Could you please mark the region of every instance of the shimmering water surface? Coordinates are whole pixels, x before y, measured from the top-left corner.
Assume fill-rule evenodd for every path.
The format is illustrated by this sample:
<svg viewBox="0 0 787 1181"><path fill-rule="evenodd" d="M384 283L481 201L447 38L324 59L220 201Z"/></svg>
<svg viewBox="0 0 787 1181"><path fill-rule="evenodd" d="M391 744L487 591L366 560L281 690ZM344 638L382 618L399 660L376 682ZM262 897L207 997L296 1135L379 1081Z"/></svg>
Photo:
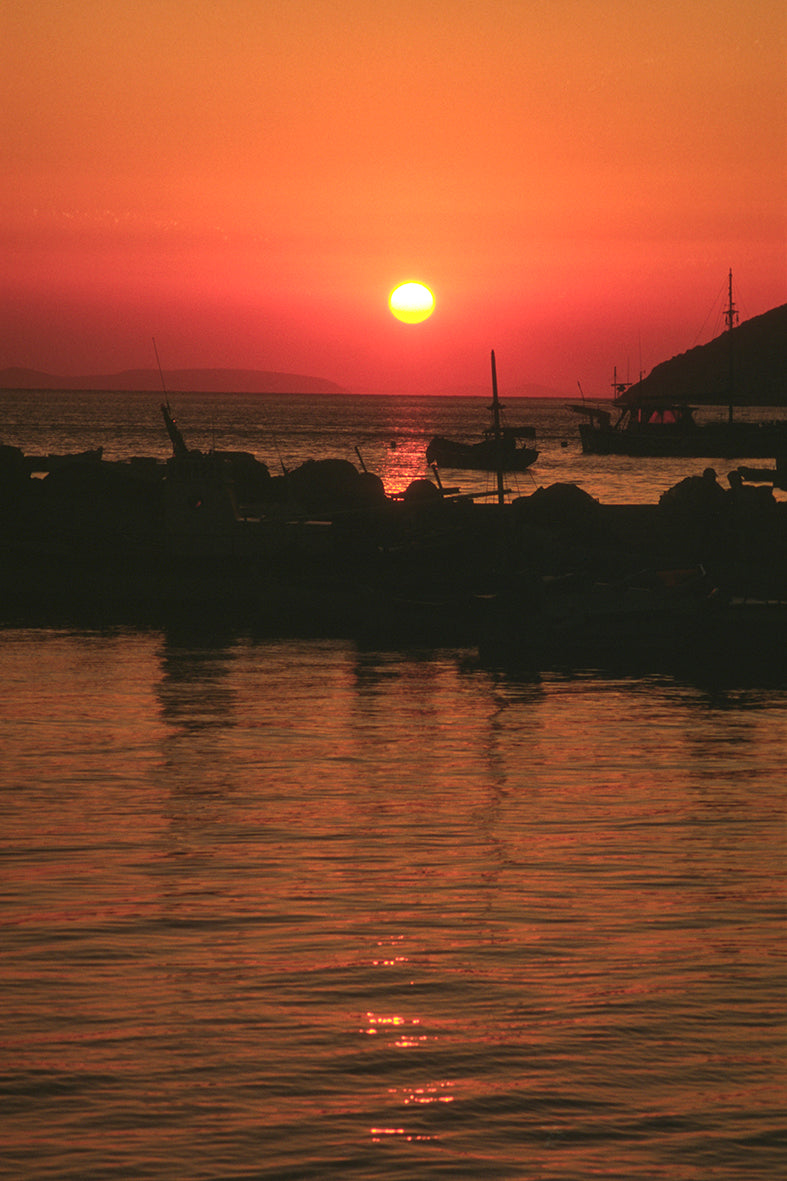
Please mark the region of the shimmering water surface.
<svg viewBox="0 0 787 1181"><path fill-rule="evenodd" d="M0 875L0 1176L11 1178L323 1178L766 1179L784 1174L784 921L787 680L614 674L592 669L536 676L485 666L473 649L364 650L347 641L262 640L228 623L225 631L5 627L0 632ZM231 417L253 400L212 399L191 400L178 417L191 445L243 447L270 461L271 429L287 458L361 451L369 467L406 482L422 459L416 404L383 398L359 425L357 400L307 399L295 421L260 428L257 446ZM30 414L4 430L3 440L41 451L103 445L122 454L166 453L153 405L148 429L139 426L143 398L29 397ZM605 469L586 463L555 408L546 408L545 449L532 478L581 470L585 487L606 499L651 499L643 485L675 482L663 465L638 479L619 462ZM423 399L427 436L448 408ZM41 421L56 406L67 423Z"/></svg>
<svg viewBox="0 0 787 1181"><path fill-rule="evenodd" d="M381 476L389 493L401 492L412 479L431 474L425 462L425 447L435 433L475 442L490 422L489 398L253 395L171 394L171 407L190 447L250 451L276 474L312 458L337 457L358 463L358 451L367 467ZM106 459L124 459L136 455L167 456L172 452L159 407L163 396L149 393L0 392L0 442L21 447L28 453L71 452L103 447ZM710 460L646 460L616 456L583 456L579 442L577 418L560 399L508 399L500 387L506 425L536 427L539 460L528 472L506 476L511 494L528 494L540 485L571 481L606 503L653 503L666 488L711 463L722 479L738 461ZM493 474L444 472L444 479L457 479L463 491L476 492L496 488ZM724 418L726 409L703 410L703 416ZM787 411L769 408L765 417L785 415ZM743 418L757 412L741 410Z"/></svg>

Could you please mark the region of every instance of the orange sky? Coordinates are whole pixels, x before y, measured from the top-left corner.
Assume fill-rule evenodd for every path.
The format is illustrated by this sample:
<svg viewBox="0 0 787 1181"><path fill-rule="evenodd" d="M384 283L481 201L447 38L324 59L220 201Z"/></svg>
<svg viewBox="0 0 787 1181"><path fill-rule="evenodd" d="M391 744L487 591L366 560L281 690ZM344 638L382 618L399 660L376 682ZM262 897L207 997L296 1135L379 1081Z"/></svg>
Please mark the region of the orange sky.
<svg viewBox="0 0 787 1181"><path fill-rule="evenodd" d="M153 335L166 368L230 366L311 373L355 389L427 390L488 382L489 349L496 350L502 390L533 381L572 393L579 378L587 395L607 393L613 365L631 376L692 345L732 266L744 319L787 301L785 202L787 171L787 18L782 0L304 0L5 0L0 10L3 177L0 218L4 258L0 362L68 374L154 366ZM421 325L403 325L386 310L390 288L413 277L430 284L438 300L435 315Z"/></svg>

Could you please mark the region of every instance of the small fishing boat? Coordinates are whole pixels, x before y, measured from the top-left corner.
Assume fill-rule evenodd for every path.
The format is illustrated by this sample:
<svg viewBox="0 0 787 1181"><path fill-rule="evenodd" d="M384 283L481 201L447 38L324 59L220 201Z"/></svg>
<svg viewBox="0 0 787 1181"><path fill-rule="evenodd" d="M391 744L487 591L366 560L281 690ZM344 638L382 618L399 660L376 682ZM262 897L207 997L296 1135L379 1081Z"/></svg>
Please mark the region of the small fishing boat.
<svg viewBox="0 0 787 1181"><path fill-rule="evenodd" d="M538 451L531 447L517 444L519 439L532 439L536 436L534 427L515 430L511 428L501 428L498 439L489 431L485 432L482 440L475 443L466 443L436 436L431 440L426 453L428 463L461 470L495 471L500 463L504 471L523 471L530 467L538 457Z"/></svg>
<svg viewBox="0 0 787 1181"><path fill-rule="evenodd" d="M490 409L492 416L491 426L483 432L483 438L474 444L437 436L433 437L426 450L426 461L431 465L462 470L514 472L523 471L530 467L538 457L538 451L530 444L535 438L535 429L531 427L513 428L501 425L500 413L503 408L498 396L495 355L493 350L491 354L493 399Z"/></svg>
<svg viewBox="0 0 787 1181"><path fill-rule="evenodd" d="M699 421L695 418L696 408L683 403L626 405L614 404L620 413L614 421L609 405L584 403L570 406L573 411L584 416L586 420L579 424L580 440L584 454L630 456L648 458L660 457L675 458L771 458L787 452L787 421L737 421L733 420Z"/></svg>

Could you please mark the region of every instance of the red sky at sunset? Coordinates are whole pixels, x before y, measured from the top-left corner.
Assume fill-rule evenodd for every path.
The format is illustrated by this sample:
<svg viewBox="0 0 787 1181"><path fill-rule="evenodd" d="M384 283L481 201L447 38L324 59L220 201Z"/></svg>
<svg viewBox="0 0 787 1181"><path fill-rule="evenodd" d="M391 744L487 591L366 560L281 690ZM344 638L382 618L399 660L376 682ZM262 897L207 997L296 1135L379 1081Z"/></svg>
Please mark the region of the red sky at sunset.
<svg viewBox="0 0 787 1181"><path fill-rule="evenodd" d="M782 0L137 0L4 0L0 13L3 101L0 224L4 256L0 367L19 365L67 375L154 366L153 335L166 368L239 367L309 373L357 390L426 391L488 382L489 349L496 350L502 389L527 383L607 395L613 365L630 376L713 335L717 324L702 325L733 268L742 319L787 301L785 210L787 167L787 14ZM420 325L401 324L387 310L389 290L407 278L425 281L437 296L434 316Z"/></svg>

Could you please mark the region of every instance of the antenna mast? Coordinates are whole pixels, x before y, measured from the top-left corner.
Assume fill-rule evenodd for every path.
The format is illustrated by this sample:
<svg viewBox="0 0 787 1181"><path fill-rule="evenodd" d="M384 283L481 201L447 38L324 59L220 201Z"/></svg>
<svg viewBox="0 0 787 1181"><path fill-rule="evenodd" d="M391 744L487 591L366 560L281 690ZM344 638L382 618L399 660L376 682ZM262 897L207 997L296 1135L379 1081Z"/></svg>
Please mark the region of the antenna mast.
<svg viewBox="0 0 787 1181"><path fill-rule="evenodd" d="M498 504L503 505L505 498L504 479L502 467L502 454L500 420L500 406L498 394L495 353L491 350L491 361L493 396L492 406L493 422L493 435L495 443L495 449Z"/></svg>
<svg viewBox="0 0 787 1181"><path fill-rule="evenodd" d="M733 329L739 318L738 312L733 301L733 289L732 270L730 267L728 282L728 305L724 314L727 326L728 346L728 419L731 424L733 420L734 376L734 346Z"/></svg>
<svg viewBox="0 0 787 1181"><path fill-rule="evenodd" d="M162 368L156 343L155 337L152 337L152 341L163 392L165 396L167 410L171 413L164 375Z"/></svg>

